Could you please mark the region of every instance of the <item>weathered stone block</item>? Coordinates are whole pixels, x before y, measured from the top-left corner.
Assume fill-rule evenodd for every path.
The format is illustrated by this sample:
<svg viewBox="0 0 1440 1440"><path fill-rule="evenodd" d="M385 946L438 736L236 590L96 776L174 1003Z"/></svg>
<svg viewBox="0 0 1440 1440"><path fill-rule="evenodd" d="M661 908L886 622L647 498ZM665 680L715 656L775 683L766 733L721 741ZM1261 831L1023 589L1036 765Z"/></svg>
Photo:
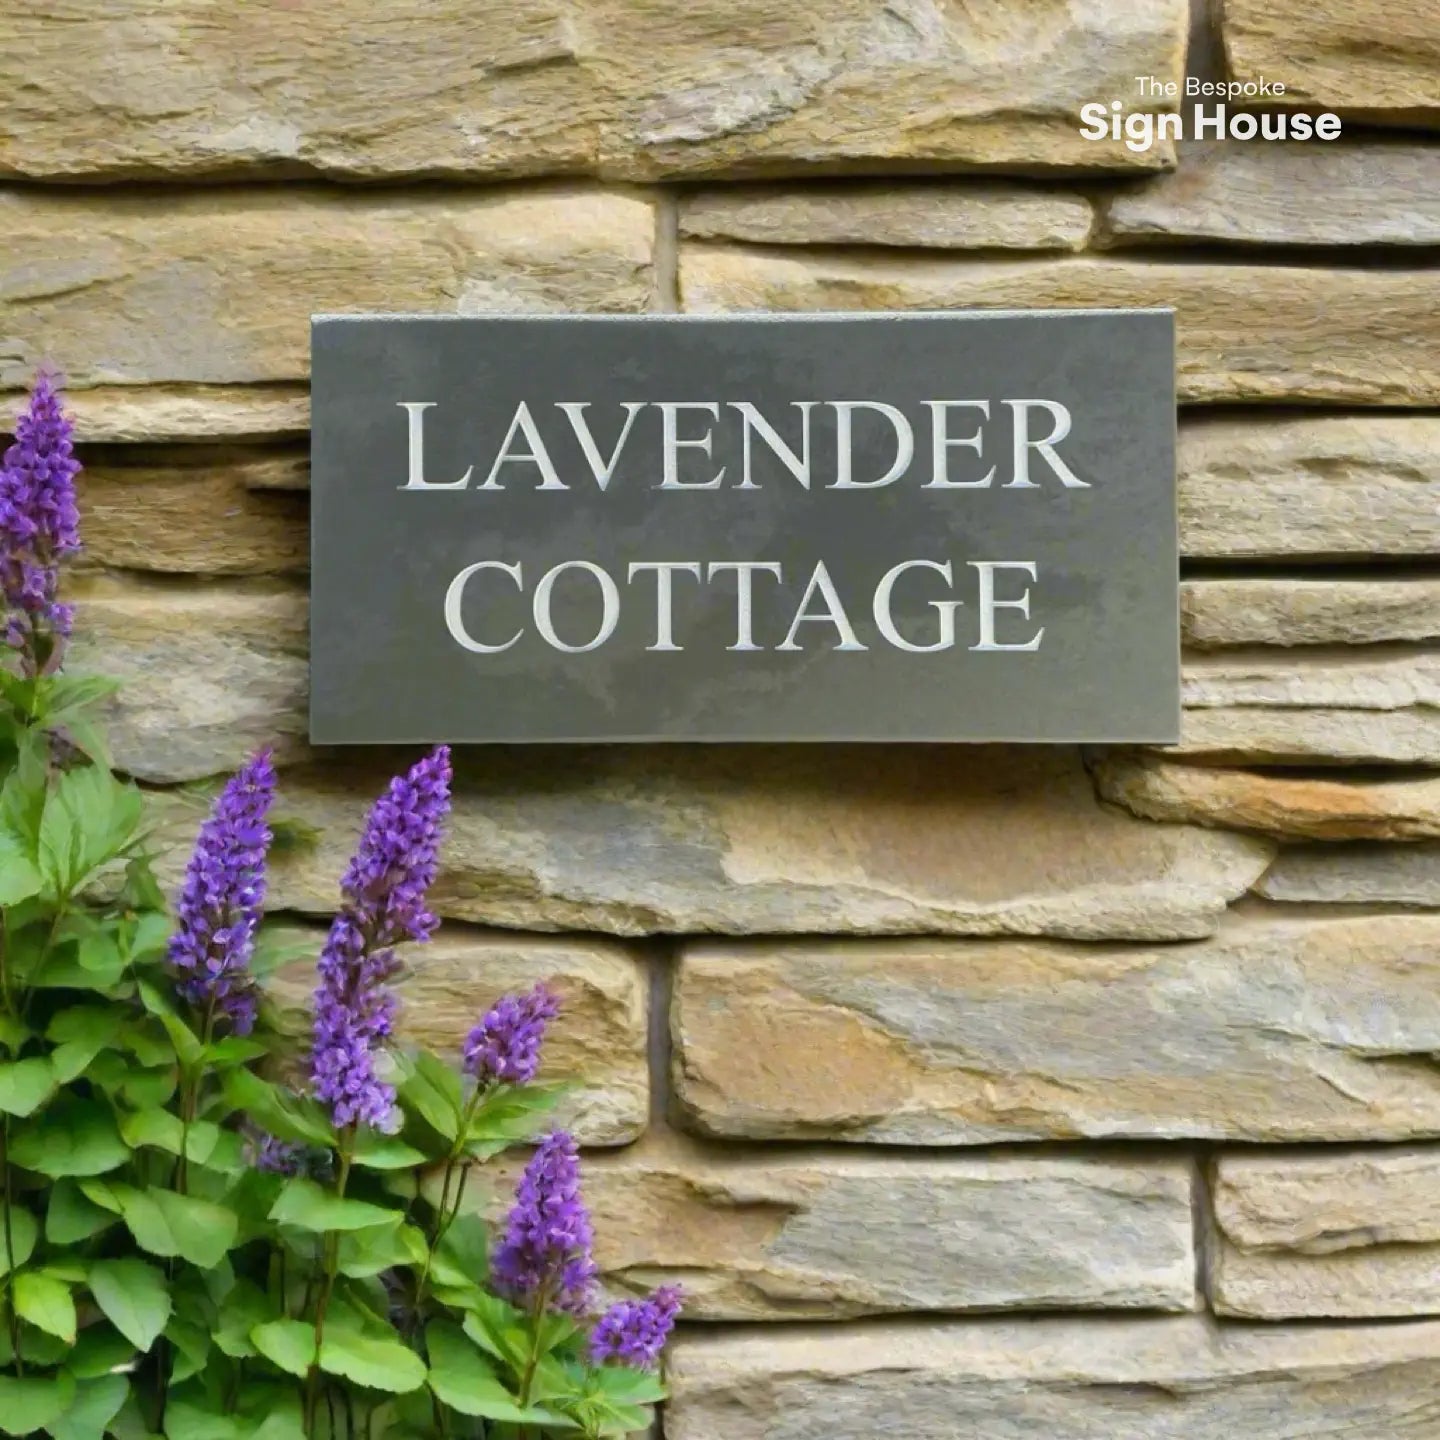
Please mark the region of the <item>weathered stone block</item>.
<svg viewBox="0 0 1440 1440"><path fill-rule="evenodd" d="M1178 763L1155 756L1112 754L1097 761L1094 773L1101 796L1145 819L1218 826L1257 832L1284 839L1365 840L1422 840L1440 837L1440 776L1427 771L1401 778L1284 776L1261 772Z"/></svg>
<svg viewBox="0 0 1440 1440"><path fill-rule="evenodd" d="M1277 708L1260 704L1184 710L1180 743L1164 748L1163 754L1214 762L1287 765L1383 764L1440 766L1440 711L1424 705L1381 710L1362 708Z"/></svg>
<svg viewBox="0 0 1440 1440"><path fill-rule="evenodd" d="M1310 1154L1224 1154L1214 1165L1212 1188L1216 1242L1210 1249L1210 1289L1217 1312L1253 1319L1386 1317L1440 1314L1440 1148L1334 1151Z"/></svg>
<svg viewBox="0 0 1440 1440"><path fill-rule="evenodd" d="M1402 1139L1440 1134L1440 1070L1428 1058L1440 1045L1440 921L1424 915L1313 920L1246 911L1232 914L1210 940L1183 946L1074 947L1026 942L825 942L760 945L693 943L682 955L671 1015L676 1093L692 1126L713 1135L935 1145L1084 1137L1225 1138L1267 1141Z"/></svg>
<svg viewBox="0 0 1440 1440"><path fill-rule="evenodd" d="M1440 416L1350 416L1297 419L1188 419L1180 426L1177 458L1182 553L1195 558L1260 558L1369 559L1378 554L1394 557L1440 555Z"/></svg>
<svg viewBox="0 0 1440 1440"><path fill-rule="evenodd" d="M370 179L596 172L635 180L674 175L788 173L815 168L1137 168L1169 163L1173 146L1138 156L1119 142L1086 140L1079 132L1078 109L1098 96L1132 96L1135 74L1181 78L1188 22L1184 0L1097 0L1080 10L1059 0L1039 0L977 12L915 0L820 0L803 8L773 0L493 0L479 17L463 2L377 7L365 0L298 8L284 0L221 7L201 0L67 0L42 7L10 0L0 10L10 42L0 64L0 172L43 178L326 174Z"/></svg>
<svg viewBox="0 0 1440 1440"><path fill-rule="evenodd" d="M1238 81L1281 81L1286 87L1284 103L1333 108L1372 120L1401 124L1440 124L1440 29L1430 0L1321 0L1224 0L1223 37L1230 73Z"/></svg>
<svg viewBox="0 0 1440 1440"><path fill-rule="evenodd" d="M1440 908L1440 845L1424 843L1408 845L1358 842L1344 845L1299 845L1283 847L1275 862L1253 886L1256 893L1281 902L1387 905Z"/></svg>
<svg viewBox="0 0 1440 1440"><path fill-rule="evenodd" d="M804 188L740 187L704 192L682 201L678 226L682 235L707 239L730 239L771 245L869 245L947 249L1080 250L1086 245L1094 217L1087 197L1055 188L975 181L960 181L919 185L869 184L813 185Z"/></svg>
<svg viewBox="0 0 1440 1440"><path fill-rule="evenodd" d="M1315 647L1296 650L1256 647L1185 656L1182 692L1186 708L1209 708L1236 705L1264 706L1277 708L1338 707L1378 711L1440 706L1440 650L1419 646L1393 645L1380 648L1344 647Z"/></svg>
<svg viewBox="0 0 1440 1440"><path fill-rule="evenodd" d="M1229 141L1186 145L1178 170L1118 192L1105 208L1103 234L1114 245L1178 241L1213 241L1281 245L1433 245L1440 242L1440 148L1414 144Z"/></svg>
<svg viewBox="0 0 1440 1440"><path fill-rule="evenodd" d="M1075 257L1021 261L992 261L779 252L693 243L682 245L680 275L683 307L696 312L999 308L1174 307L1177 312L1179 396L1190 402L1300 401L1417 407L1440 405L1440 272L1432 270L1373 270L1161 262Z"/></svg>
<svg viewBox="0 0 1440 1440"><path fill-rule="evenodd" d="M1182 635L1188 647L1202 649L1257 646L1358 645L1386 642L1428 640L1440 636L1440 579L1418 574L1396 579L1379 579L1371 575L1358 579L1230 578L1188 579L1181 584Z"/></svg>
<svg viewBox="0 0 1440 1440"><path fill-rule="evenodd" d="M677 1345L668 1372L673 1395L664 1417L668 1440L870 1440L884 1434L919 1440L1214 1440L1303 1440L1335 1432L1363 1440L1431 1440L1440 1393L1440 1323L1342 1327L1217 1327L1196 1316L1154 1319L971 1321L909 1325L866 1324L834 1329L794 1327L710 1334L691 1328Z"/></svg>
<svg viewBox="0 0 1440 1440"><path fill-rule="evenodd" d="M1040 933L1084 937L1182 938L1209 933L1229 900L1244 892L1270 861L1271 847L1250 838L1142 824L1098 803L1075 754L1061 750L985 747L906 747L889 750L838 747L508 748L459 753L456 794L433 901L446 916L513 928L645 933ZM383 752L367 758L285 772L280 809L315 829L317 843L277 863L271 892L285 908L326 912L368 802L402 757Z"/></svg>
<svg viewBox="0 0 1440 1440"><path fill-rule="evenodd" d="M62 355L71 387L159 385L167 425L173 423L174 385L240 386L302 381L308 376L310 318L313 313L415 310L439 313L640 311L651 304L652 207L633 196L578 189L486 192L420 189L407 194L287 186L174 192L161 197L103 192L62 193L15 190L0 192L0 227L7 239L0 257L0 326L7 338L0 364L0 388L22 389L41 360Z"/></svg>
<svg viewBox="0 0 1440 1440"><path fill-rule="evenodd" d="M648 977L644 964L616 943L584 937L493 936L467 933L462 927L445 927L426 945L405 947L407 974L401 985L400 1038L428 1046L458 1064L464 1036L497 998L547 981L562 999L561 1014L547 1032L540 1079L570 1081L575 1087L550 1118L574 1131L584 1145L623 1145L643 1133L649 1116ZM310 965L294 965L271 982L278 1000L307 1024L314 976ZM312 933L317 953L326 932L317 927Z"/></svg>
<svg viewBox="0 0 1440 1440"><path fill-rule="evenodd" d="M673 1137L590 1162L584 1174L584 1193L595 1220L597 1256L610 1291L639 1294L668 1277L683 1276L688 1320L837 1319L872 1313L1037 1308L1139 1308L1182 1311L1196 1306L1190 1164L1182 1158L1002 1155L973 1159L726 1149L687 1144Z"/></svg>

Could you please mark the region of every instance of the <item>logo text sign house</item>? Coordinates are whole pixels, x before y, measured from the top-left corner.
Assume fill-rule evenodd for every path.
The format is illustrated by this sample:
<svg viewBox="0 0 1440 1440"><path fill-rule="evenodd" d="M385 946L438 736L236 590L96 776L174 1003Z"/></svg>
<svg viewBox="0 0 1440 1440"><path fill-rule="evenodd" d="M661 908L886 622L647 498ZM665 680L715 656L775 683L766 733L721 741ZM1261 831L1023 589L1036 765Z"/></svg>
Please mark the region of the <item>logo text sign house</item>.
<svg viewBox="0 0 1440 1440"><path fill-rule="evenodd" d="M575 740L867 740L1173 741L1178 735L1178 602L1174 470L1174 340L1170 313L1083 311L810 317L317 317L313 329L312 738L318 742Z"/></svg>

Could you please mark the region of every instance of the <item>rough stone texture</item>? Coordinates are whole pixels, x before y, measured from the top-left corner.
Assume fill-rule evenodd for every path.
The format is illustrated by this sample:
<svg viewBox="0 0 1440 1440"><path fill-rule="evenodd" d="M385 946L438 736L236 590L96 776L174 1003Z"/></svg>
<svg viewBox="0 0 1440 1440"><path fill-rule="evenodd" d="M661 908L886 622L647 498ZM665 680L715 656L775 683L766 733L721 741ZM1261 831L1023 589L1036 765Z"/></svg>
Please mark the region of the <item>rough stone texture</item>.
<svg viewBox="0 0 1440 1440"><path fill-rule="evenodd" d="M1137 156L1118 142L1085 140L1076 119L1081 105L1101 95L1133 97L1136 73L1178 79L1183 71L1188 14L1183 0L1096 0L1082 9L1051 0L973 10L913 0L821 0L801 8L775 0L498 0L480 18L462 2L396 9L350 0L318 8L270 0L234 7L193 0L6 0L0 12L11 41L0 67L0 173L55 177L317 172L362 177L600 172L631 179L726 173L787 173L815 167L1153 167L1173 160L1173 146Z"/></svg>
<svg viewBox="0 0 1440 1440"><path fill-rule="evenodd" d="M649 1116L648 983L646 967L617 943L585 937L558 939L467 934L462 927L444 927L430 944L406 948L407 975L402 984L401 1037L457 1058L465 1035L498 996L548 981L562 998L562 1012L547 1032L541 1079L571 1081L576 1087L553 1114L554 1122L572 1128L584 1145L623 1145L642 1134ZM315 983L309 963L288 968L272 985L297 1020L308 1021L309 999ZM317 952L326 932L317 928L312 933Z"/></svg>
<svg viewBox="0 0 1440 1440"><path fill-rule="evenodd" d="M1284 245L1432 245L1440 243L1440 149L1416 144L1209 141L1185 146L1180 168L1146 183L1119 191L1103 211L1106 242L1118 245L1170 241L1213 241Z"/></svg>
<svg viewBox="0 0 1440 1440"><path fill-rule="evenodd" d="M1425 640L1440 636L1440 579L1424 573L1393 579L1216 578L1187 580L1181 586L1182 635L1187 645L1203 649L1250 645L1301 646L1332 644L1358 645L1380 642Z"/></svg>
<svg viewBox="0 0 1440 1440"><path fill-rule="evenodd" d="M1221 708L1188 709L1183 712L1180 744L1164 748L1167 755L1263 765L1309 765L1368 764L1440 766L1440 711L1425 705L1382 710L1363 708L1280 708L1241 705Z"/></svg>
<svg viewBox="0 0 1440 1440"><path fill-rule="evenodd" d="M1363 1150L1291 1155L1222 1154L1214 1166L1212 1189L1216 1238L1210 1257L1210 1291L1217 1312L1249 1318L1408 1316L1440 1313L1440 1148Z"/></svg>
<svg viewBox="0 0 1440 1440"><path fill-rule="evenodd" d="M704 192L682 202L679 225L681 235L777 245L869 245L947 249L1080 250L1086 245L1093 223L1092 205L1083 194L1016 184L957 182L900 186L882 184L810 186L806 188L746 187Z"/></svg>
<svg viewBox="0 0 1440 1440"><path fill-rule="evenodd" d="M1182 685L1184 705L1194 708L1246 705L1284 708L1318 706L1382 711L1440 704L1440 650L1407 645L1372 648L1341 648L1229 650L1185 657Z"/></svg>
<svg viewBox="0 0 1440 1440"><path fill-rule="evenodd" d="M1179 397L1190 402L1257 401L1406 406L1440 405L1440 270L1373 270L1162 262L1084 257L1002 261L782 252L690 242L682 245L680 277L684 309L697 312L1080 307L1175 307L1177 314Z"/></svg>
<svg viewBox="0 0 1440 1440"><path fill-rule="evenodd" d="M1180 426L1177 456L1182 553L1193 558L1221 559L1280 558L1349 559L1440 555L1440 416L1386 416L1279 418L1189 418Z"/></svg>
<svg viewBox="0 0 1440 1440"><path fill-rule="evenodd" d="M683 951L671 1014L676 1092L691 1125L714 1135L936 1145L1085 1137L1224 1138L1264 1141L1412 1138L1440 1134L1440 1069L1428 1059L1440 1043L1440 918L1421 915L1309 919L1261 908L1232 914L1212 939L1185 946L1070 947L1042 942L819 942L744 946L700 941Z"/></svg>
<svg viewBox="0 0 1440 1440"><path fill-rule="evenodd" d="M1275 901L1306 903L1343 903L1440 908L1440 845L1422 843L1405 846L1360 842L1347 845L1301 845L1284 847L1270 869L1255 883L1255 892Z"/></svg>
<svg viewBox="0 0 1440 1440"><path fill-rule="evenodd" d="M1440 124L1440 29L1431 0L1287 0L1224 0L1223 35L1229 70L1234 79L1280 81L1286 85L1285 103L1300 105L1313 104L1395 124Z"/></svg>
<svg viewBox="0 0 1440 1440"><path fill-rule="evenodd" d="M875 1313L1009 1309L1137 1308L1182 1311L1196 1307L1190 1164L1185 1158L1006 1156L965 1159L775 1150L738 1152L668 1139L590 1163L583 1192L595 1218L597 1256L610 1291L642 1294L665 1277L684 1276L687 1320L842 1318Z"/></svg>
<svg viewBox="0 0 1440 1440"><path fill-rule="evenodd" d="M308 467L305 452L286 449L235 451L198 446L151 450L135 447L114 447L85 454L79 490L85 564L159 572L226 575L271 575L304 572L308 567L308 506L303 497L292 493L297 474L303 482Z"/></svg>
<svg viewBox="0 0 1440 1440"><path fill-rule="evenodd" d="M1093 770L1101 796L1145 819L1225 827L1258 832L1283 839L1368 840L1420 840L1440 837L1440 775L1423 772L1397 779L1374 779L1369 777L1323 778L1279 775L1179 763L1153 756L1115 754L1099 758Z"/></svg>
<svg viewBox="0 0 1440 1440"><path fill-rule="evenodd" d="M82 442L120 443L245 441L308 435L310 420L309 390L295 383L258 386L147 385L136 387L102 385L94 389L68 391L64 405L74 421L77 436ZM0 427L8 427L12 415L23 403L22 397L13 394L0 401Z"/></svg>
<svg viewBox="0 0 1440 1440"><path fill-rule="evenodd" d="M105 703L108 734L116 766L140 779L163 781L194 779L234 769L263 745L274 746L277 760L291 760L305 753L305 701L308 679L305 597L299 589L266 585L242 589L95 578L71 586L77 600L76 633L67 671L77 674L97 673L124 681L121 691Z"/></svg>
<svg viewBox="0 0 1440 1440"><path fill-rule="evenodd" d="M1140 824L1098 803L1076 755L1063 749L972 747L718 747L475 749L460 755L454 812L433 900L447 916L508 927L639 933L1042 933L1084 938L1183 938L1209 933L1229 900L1244 892L1270 861L1271 848L1251 838ZM280 809L316 830L318 843L277 864L272 893L285 908L326 912L366 806L385 772L405 758L382 752L361 762L318 766L284 774Z"/></svg>
<svg viewBox="0 0 1440 1440"><path fill-rule="evenodd" d="M690 1330L676 1346L669 1373L672 1395L664 1420L667 1440L869 1440L884 1434L918 1440L1191 1440L1308 1440L1344 1435L1352 1440L1431 1440L1440 1403L1440 1323L1337 1327L1216 1327L1197 1317L1104 1320L963 1321L922 1325L856 1325L837 1333L814 1326L711 1334Z"/></svg>
<svg viewBox="0 0 1440 1440"><path fill-rule="evenodd" d="M310 315L320 312L405 311L456 313L644 310L652 299L653 207L636 197L577 189L488 192L419 189L404 194L275 186L166 193L161 198L127 193L0 191L0 230L7 238L0 260L0 388L23 389L40 361L61 355L72 387L161 385L161 403L173 417L173 385L239 385L302 381L308 373Z"/></svg>

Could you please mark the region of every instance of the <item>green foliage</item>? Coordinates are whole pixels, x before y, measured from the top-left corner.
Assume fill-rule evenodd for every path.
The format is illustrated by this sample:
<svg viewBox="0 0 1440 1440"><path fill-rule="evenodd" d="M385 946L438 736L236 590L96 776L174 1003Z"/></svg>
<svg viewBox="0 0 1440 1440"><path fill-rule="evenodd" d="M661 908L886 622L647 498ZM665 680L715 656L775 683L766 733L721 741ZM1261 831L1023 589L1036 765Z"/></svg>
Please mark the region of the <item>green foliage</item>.
<svg viewBox="0 0 1440 1440"><path fill-rule="evenodd" d="M239 1036L180 996L164 963L172 922L149 865L143 795L112 772L95 707L114 691L110 682L57 675L22 679L0 668L0 1433L86 1440L399 1440L510 1440L519 1435L615 1436L643 1430L663 1390L653 1375L587 1362L585 1331L565 1317L519 1310L488 1290L489 1231L463 1201L470 1170L534 1134L563 1091L555 1086L498 1086L480 1091L430 1053L399 1055L399 1133L335 1129L323 1107L282 1083L293 1044L266 1003L256 1035ZM290 929L262 930L251 970L257 979L314 951ZM262 1133L303 1150L300 1173L285 1177L256 1166L253 1140ZM277 849L312 843L300 826L280 827Z"/></svg>

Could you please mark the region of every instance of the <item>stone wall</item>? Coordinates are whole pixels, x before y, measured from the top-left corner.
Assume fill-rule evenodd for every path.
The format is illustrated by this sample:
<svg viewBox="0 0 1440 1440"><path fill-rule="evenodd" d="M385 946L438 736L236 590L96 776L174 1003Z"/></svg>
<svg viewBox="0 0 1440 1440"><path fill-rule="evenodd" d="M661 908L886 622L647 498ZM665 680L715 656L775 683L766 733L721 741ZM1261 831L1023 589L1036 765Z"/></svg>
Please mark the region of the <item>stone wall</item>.
<svg viewBox="0 0 1440 1440"><path fill-rule="evenodd" d="M324 913L365 805L398 755L315 752L305 741L307 321L312 310L623 311L1173 304L1178 308L1185 677L1183 742L1165 753L947 747L493 749L463 752L435 944L416 957L408 1023L443 1044L501 989L553 975L568 1002L551 1063L582 1078L568 1115L587 1144L607 1284L620 1293L678 1276L693 1298L672 1367L671 1440L1186 1440L1419 1439L1439 1436L1440 1291L1440 133L1440 13L1432 0L1232 0L1190 16L1183 0L467 0L0 0L0 384L8 411L42 359L63 366L86 444L78 667L126 677L113 717L117 761L146 784L177 847L196 823L194 787L274 741L292 835L274 884L278 904L312 925ZM1145 153L1079 138L1079 105L1135 95L1135 75L1176 79L1195 73L1285 81L1293 97L1345 115L1340 143L1163 145Z"/></svg>

